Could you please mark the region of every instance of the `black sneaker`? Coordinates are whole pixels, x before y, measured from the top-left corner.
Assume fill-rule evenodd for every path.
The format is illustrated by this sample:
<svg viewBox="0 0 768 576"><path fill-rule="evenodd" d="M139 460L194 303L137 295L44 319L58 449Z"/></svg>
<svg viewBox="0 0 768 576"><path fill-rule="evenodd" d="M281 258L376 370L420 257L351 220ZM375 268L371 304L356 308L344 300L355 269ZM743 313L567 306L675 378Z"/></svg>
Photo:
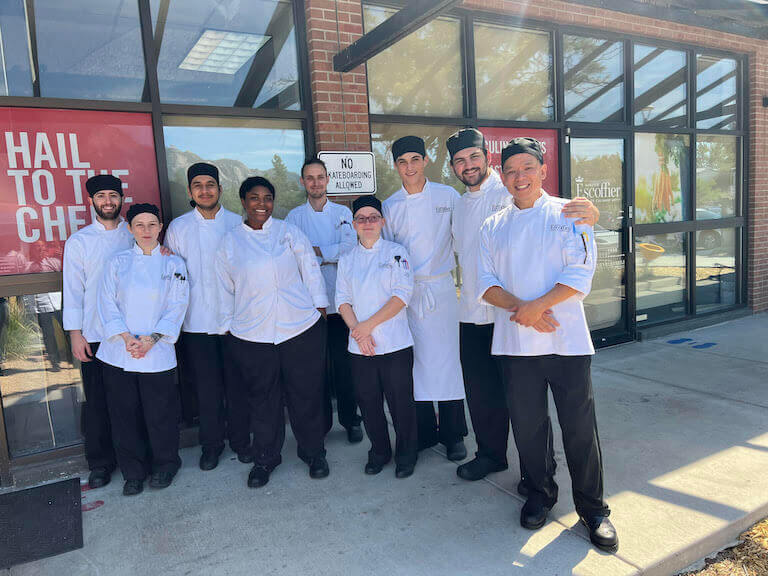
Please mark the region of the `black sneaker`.
<svg viewBox="0 0 768 576"><path fill-rule="evenodd" d="M415 464L406 464L402 465L397 465L396 467L395 474L396 478L401 479L407 478L413 475L415 468Z"/></svg>
<svg viewBox="0 0 768 576"><path fill-rule="evenodd" d="M249 474L247 485L250 488L258 488L266 485L269 481L271 470L265 467L257 465L254 465Z"/></svg>
<svg viewBox="0 0 768 576"><path fill-rule="evenodd" d="M497 463L487 458L477 457L472 460L457 467L457 476L465 480L472 481L476 481L485 478L488 474L505 470L508 468L508 465Z"/></svg>
<svg viewBox="0 0 768 576"><path fill-rule="evenodd" d="M151 475L149 482L149 487L157 489L163 489L168 487L172 482L175 474L170 472L156 472Z"/></svg>
<svg viewBox="0 0 768 576"><path fill-rule="evenodd" d="M140 494L143 490L144 485L143 480L128 480L124 482L123 493L124 496L132 496Z"/></svg>
<svg viewBox="0 0 768 576"><path fill-rule="evenodd" d="M111 479L111 469L104 467L97 467L90 471L88 483L90 488L93 489L99 488L108 485Z"/></svg>
<svg viewBox="0 0 768 576"><path fill-rule="evenodd" d="M467 457L467 453L465 445L463 440L460 440L454 444L446 445L446 456L448 460L455 461L459 461L464 459Z"/></svg>
<svg viewBox="0 0 768 576"><path fill-rule="evenodd" d="M350 426L346 429L347 433L348 443L355 444L361 442L364 438L362 428L360 424L355 424Z"/></svg>
<svg viewBox="0 0 768 576"><path fill-rule="evenodd" d="M365 474L370 475L375 475L380 473L385 465L390 460L388 459L377 458L372 455L369 455L367 464L365 466L364 470Z"/></svg>
<svg viewBox="0 0 768 576"><path fill-rule="evenodd" d="M522 527L531 530L537 530L544 526L546 522L548 513L551 507L545 506L541 498L535 496L529 498L524 505L521 511L520 523Z"/></svg>
<svg viewBox="0 0 768 576"><path fill-rule="evenodd" d="M204 471L209 471L215 469L218 465L219 461L219 457L221 452L220 450L213 450L203 449L200 457L199 464L199 468Z"/></svg>
<svg viewBox="0 0 768 576"><path fill-rule="evenodd" d="M309 461L309 474L311 478L316 479L324 478L329 476L329 466L325 457L326 456L317 456Z"/></svg>

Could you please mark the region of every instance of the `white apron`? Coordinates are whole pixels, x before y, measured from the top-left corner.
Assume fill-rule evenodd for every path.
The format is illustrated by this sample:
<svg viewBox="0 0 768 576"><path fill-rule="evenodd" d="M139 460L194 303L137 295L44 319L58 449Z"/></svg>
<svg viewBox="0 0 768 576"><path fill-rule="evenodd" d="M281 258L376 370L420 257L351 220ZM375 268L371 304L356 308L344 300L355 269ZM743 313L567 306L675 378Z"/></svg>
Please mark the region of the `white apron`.
<svg viewBox="0 0 768 576"><path fill-rule="evenodd" d="M413 294L407 310L409 325L414 341L414 400L419 401L440 401L464 399L465 395L462 371L459 359L459 309L456 291L451 273L447 273L436 277L416 278Z"/></svg>

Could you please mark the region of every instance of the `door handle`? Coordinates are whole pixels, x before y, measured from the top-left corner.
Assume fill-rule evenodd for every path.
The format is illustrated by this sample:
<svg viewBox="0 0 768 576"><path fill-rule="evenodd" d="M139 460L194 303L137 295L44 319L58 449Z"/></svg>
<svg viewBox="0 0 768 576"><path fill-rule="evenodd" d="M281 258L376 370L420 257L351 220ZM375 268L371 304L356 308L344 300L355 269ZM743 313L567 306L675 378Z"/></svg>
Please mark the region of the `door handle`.
<svg viewBox="0 0 768 576"><path fill-rule="evenodd" d="M628 248L628 252L631 253L633 252L633 247L634 243L633 238L633 228L634 227L630 226L628 228L629 244Z"/></svg>

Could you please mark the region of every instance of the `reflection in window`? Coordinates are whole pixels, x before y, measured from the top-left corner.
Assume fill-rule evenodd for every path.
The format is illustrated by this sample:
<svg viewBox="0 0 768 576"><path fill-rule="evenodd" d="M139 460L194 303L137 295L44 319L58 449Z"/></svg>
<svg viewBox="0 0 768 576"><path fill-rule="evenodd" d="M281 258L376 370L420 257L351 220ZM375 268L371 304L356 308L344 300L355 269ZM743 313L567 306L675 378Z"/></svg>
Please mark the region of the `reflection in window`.
<svg viewBox="0 0 768 576"><path fill-rule="evenodd" d="M171 4L171 0L151 0L156 48L159 52L158 73L160 95L162 102L207 105L299 110L300 106L297 54L291 2L255 0L235 3L223 0L188 0Z"/></svg>
<svg viewBox="0 0 768 576"><path fill-rule="evenodd" d="M566 119L574 121L599 122L619 122L623 121L624 99L624 84L623 43L587 37L564 35L564 65L565 111Z"/></svg>
<svg viewBox="0 0 768 576"><path fill-rule="evenodd" d="M709 56L697 55L696 127L702 129L724 129L733 130L737 128L737 63L735 59L720 58Z"/></svg>
<svg viewBox="0 0 768 576"><path fill-rule="evenodd" d="M738 184L737 171L739 155L739 142L737 137L701 135L697 137L696 148L696 219L701 220L733 217L736 213L736 208Z"/></svg>
<svg viewBox="0 0 768 576"><path fill-rule="evenodd" d="M700 230L696 234L696 305L697 313L708 312L735 305L737 300L737 295L735 243L737 231L733 229Z"/></svg>
<svg viewBox="0 0 768 576"><path fill-rule="evenodd" d="M650 323L685 316L685 304L687 297L686 282L685 233L669 233L657 235L638 236L635 243L636 257L636 294L638 323Z"/></svg>
<svg viewBox="0 0 768 576"><path fill-rule="evenodd" d="M475 24L475 56L478 114L480 118L512 120L545 121L553 118L552 75L552 63L550 34L546 32L498 26L490 24Z"/></svg>
<svg viewBox="0 0 768 576"><path fill-rule="evenodd" d="M126 2L122 0L76 0L64 2L60 0L36 0L34 4L41 96L50 97L132 101L141 101L145 82L144 59L137 2Z"/></svg>
<svg viewBox="0 0 768 576"><path fill-rule="evenodd" d="M81 442L80 411L83 398L78 362L72 357L67 336L62 327L61 291L13 297L0 297L0 390L11 457L17 457Z"/></svg>
<svg viewBox="0 0 768 576"><path fill-rule="evenodd" d="M164 135L168 172L170 181L172 212L174 217L190 210L188 200L186 170L191 164L202 161L211 162L219 168L221 185L223 190L222 203L226 208L238 214L243 213L239 197L239 187L242 181L249 176L264 176L272 182L276 189L274 216L283 219L288 211L306 200L306 195L299 185L299 172L305 156L303 131L299 122L256 119L236 119L166 116L164 120Z"/></svg>
<svg viewBox="0 0 768 576"><path fill-rule="evenodd" d="M688 207L690 199L690 173L689 164L690 140L688 135L670 134L636 133L635 138L635 192L636 220L638 224L678 221L688 219Z"/></svg>
<svg viewBox="0 0 768 576"><path fill-rule="evenodd" d="M375 56L367 62L370 113L434 116L460 116L462 112L462 71L459 20L439 18L430 22ZM365 4L363 11L366 32L373 29L394 14L395 10Z"/></svg>
<svg viewBox="0 0 768 576"><path fill-rule="evenodd" d="M27 30L27 20L24 0L6 0L0 7L0 42L2 50L2 58L0 58L0 72L2 76L0 80L0 96L33 96L33 81L30 60Z"/></svg>
<svg viewBox="0 0 768 576"><path fill-rule="evenodd" d="M651 123L663 125L667 127L679 127L687 125L687 61L685 52L677 50L669 50L652 46L636 44L634 48L634 100L635 124L639 125Z"/></svg>
<svg viewBox="0 0 768 576"><path fill-rule="evenodd" d="M450 166L450 161L445 144L448 137L456 131L459 127L443 126L380 124L373 124L371 131L372 149L375 155L377 187L377 197L382 201L401 188L402 184L392 158L391 146L394 141L406 135L415 135L424 139L427 154L429 161L425 170L426 177L430 180L452 186L457 190L463 191L464 187L455 177Z"/></svg>

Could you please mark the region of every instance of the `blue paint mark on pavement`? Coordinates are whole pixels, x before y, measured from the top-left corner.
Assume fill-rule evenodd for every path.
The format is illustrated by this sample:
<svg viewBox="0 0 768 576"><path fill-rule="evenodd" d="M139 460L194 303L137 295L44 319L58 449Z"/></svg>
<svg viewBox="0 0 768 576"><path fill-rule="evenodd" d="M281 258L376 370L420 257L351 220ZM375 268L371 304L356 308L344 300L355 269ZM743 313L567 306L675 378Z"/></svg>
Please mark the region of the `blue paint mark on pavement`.
<svg viewBox="0 0 768 576"><path fill-rule="evenodd" d="M690 338L680 338L678 339L670 340L666 343L673 344L680 344L694 341Z"/></svg>
<svg viewBox="0 0 768 576"><path fill-rule="evenodd" d="M692 347L696 349L705 349L710 348L717 345L717 343L709 342L705 343L699 344L692 346Z"/></svg>

